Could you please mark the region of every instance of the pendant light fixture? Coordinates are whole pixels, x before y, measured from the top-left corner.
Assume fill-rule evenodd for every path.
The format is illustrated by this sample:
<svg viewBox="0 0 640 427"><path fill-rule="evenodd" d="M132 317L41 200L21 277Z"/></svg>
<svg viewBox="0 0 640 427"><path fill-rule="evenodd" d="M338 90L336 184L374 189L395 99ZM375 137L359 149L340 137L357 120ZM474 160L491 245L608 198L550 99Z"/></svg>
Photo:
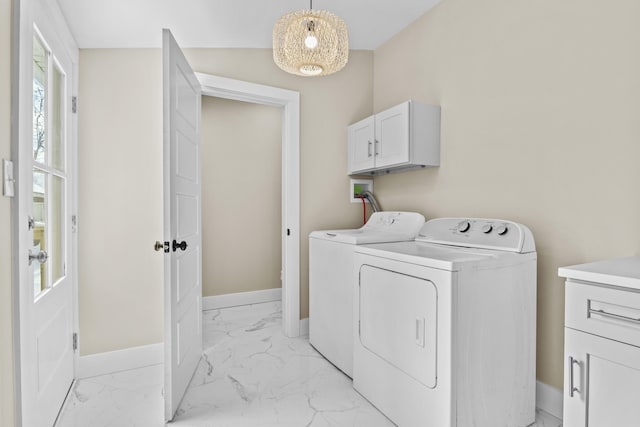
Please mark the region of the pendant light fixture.
<svg viewBox="0 0 640 427"><path fill-rule="evenodd" d="M318 76L332 74L342 69L348 61L348 33L346 24L340 17L328 11L322 10L312 10L312 0L310 0L310 9L288 13L279 18L273 28L273 55L275 64L288 73L304 76Z"/></svg>

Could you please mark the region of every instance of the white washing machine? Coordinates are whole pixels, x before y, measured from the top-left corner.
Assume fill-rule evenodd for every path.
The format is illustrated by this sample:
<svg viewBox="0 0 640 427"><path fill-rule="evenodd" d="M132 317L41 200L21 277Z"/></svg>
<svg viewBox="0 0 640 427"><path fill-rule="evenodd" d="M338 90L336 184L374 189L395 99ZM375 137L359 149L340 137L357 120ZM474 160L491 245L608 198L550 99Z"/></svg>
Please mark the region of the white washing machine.
<svg viewBox="0 0 640 427"><path fill-rule="evenodd" d="M309 243L309 335L310 343L325 357L351 378L353 370L353 286L354 248L362 244L413 240L426 220L423 215L411 212L377 212L372 214L366 224L359 229L344 230L315 231L310 234Z"/></svg>
<svg viewBox="0 0 640 427"><path fill-rule="evenodd" d="M414 242L407 242L360 246L355 249L354 292L354 388L400 427L523 427L535 422L536 276L536 254L533 236L527 227L510 221L482 219L441 218L426 222Z"/></svg>

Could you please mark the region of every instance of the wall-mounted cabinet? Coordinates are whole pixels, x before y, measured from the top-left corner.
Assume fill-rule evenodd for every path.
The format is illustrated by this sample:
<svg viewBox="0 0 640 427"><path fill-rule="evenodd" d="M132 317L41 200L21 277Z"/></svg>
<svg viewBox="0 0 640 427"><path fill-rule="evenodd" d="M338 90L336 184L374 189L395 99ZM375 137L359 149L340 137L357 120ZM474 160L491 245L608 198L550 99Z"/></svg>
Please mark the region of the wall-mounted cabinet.
<svg viewBox="0 0 640 427"><path fill-rule="evenodd" d="M439 166L440 162L440 107L411 101L410 100L348 126L348 171L350 175L357 174L378 175L412 169Z"/></svg>

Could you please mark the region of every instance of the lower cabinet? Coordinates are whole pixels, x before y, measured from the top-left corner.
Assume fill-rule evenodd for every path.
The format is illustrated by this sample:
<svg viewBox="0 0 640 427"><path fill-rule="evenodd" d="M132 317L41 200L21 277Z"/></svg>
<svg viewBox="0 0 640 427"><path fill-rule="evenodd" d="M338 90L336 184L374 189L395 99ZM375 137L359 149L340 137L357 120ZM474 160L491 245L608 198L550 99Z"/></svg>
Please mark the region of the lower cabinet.
<svg viewBox="0 0 640 427"><path fill-rule="evenodd" d="M568 427L640 427L640 347L638 347L565 327L565 378L563 426Z"/></svg>

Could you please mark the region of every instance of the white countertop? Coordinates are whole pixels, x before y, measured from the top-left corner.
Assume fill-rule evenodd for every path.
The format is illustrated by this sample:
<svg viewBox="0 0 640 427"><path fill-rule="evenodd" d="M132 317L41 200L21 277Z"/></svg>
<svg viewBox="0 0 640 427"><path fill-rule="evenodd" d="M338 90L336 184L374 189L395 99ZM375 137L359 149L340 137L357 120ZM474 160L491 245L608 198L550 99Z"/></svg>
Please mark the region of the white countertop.
<svg viewBox="0 0 640 427"><path fill-rule="evenodd" d="M633 256L571 266L561 267L558 272L559 276L571 279L593 282L635 289L640 290L640 256Z"/></svg>

